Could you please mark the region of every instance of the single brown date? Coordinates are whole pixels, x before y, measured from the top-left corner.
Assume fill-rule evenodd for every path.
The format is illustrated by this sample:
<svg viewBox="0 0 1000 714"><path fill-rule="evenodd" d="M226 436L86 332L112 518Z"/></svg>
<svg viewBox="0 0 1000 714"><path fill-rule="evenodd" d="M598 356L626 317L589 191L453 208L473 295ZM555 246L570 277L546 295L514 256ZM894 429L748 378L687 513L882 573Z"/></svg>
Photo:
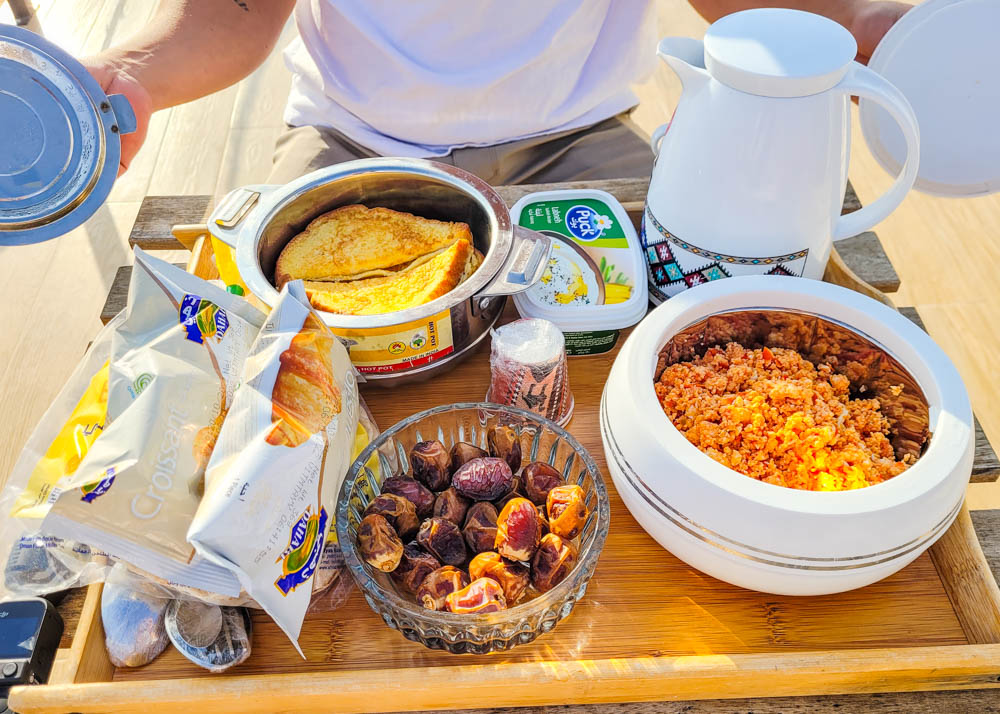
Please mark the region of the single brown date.
<svg viewBox="0 0 1000 714"><path fill-rule="evenodd" d="M528 498L537 505L544 505L550 490L565 483L562 476L556 469L544 462L532 462L525 467L522 476L524 491Z"/></svg>
<svg viewBox="0 0 1000 714"><path fill-rule="evenodd" d="M409 541L415 536L420 524L414 505L408 500L394 494L383 493L375 497L366 509L363 515L379 514L385 518L403 541Z"/></svg>
<svg viewBox="0 0 1000 714"><path fill-rule="evenodd" d="M498 517L495 550L501 555L511 560L520 561L529 561L537 548L541 537L541 521L535 505L525 498L515 498L506 504Z"/></svg>
<svg viewBox="0 0 1000 714"><path fill-rule="evenodd" d="M550 532L566 539L572 539L578 536L584 527L589 512L585 502L585 492L578 484L558 486L549 491L546 503Z"/></svg>
<svg viewBox="0 0 1000 714"><path fill-rule="evenodd" d="M433 516L448 519L461 528L464 523L471 501L460 494L453 487L445 490L438 494L434 505Z"/></svg>
<svg viewBox="0 0 1000 714"><path fill-rule="evenodd" d="M490 578L481 578L472 582L465 588L447 596L447 609L453 613L464 614L476 614L500 611L506 608L506 602L500 584Z"/></svg>
<svg viewBox="0 0 1000 714"><path fill-rule="evenodd" d="M449 520L435 517L425 520L421 525L417 535L417 543L428 552L444 564L456 566L462 565L466 559L466 551L465 542L461 531L456 524Z"/></svg>
<svg viewBox="0 0 1000 714"><path fill-rule="evenodd" d="M545 592L553 588L571 572L576 563L577 557L577 550L570 542L551 532L542 539L531 563L531 582L538 591Z"/></svg>
<svg viewBox="0 0 1000 714"><path fill-rule="evenodd" d="M392 579L404 590L412 594L416 592L423 581L431 572L442 566L435 557L424 551L414 542L405 545L401 560L398 566L391 574Z"/></svg>
<svg viewBox="0 0 1000 714"><path fill-rule="evenodd" d="M514 477L509 465L502 459L494 457L484 457L467 462L452 475L452 485L459 493L475 501L492 501L510 492L512 488Z"/></svg>
<svg viewBox="0 0 1000 714"><path fill-rule="evenodd" d="M436 440L419 442L410 450L410 462L414 478L422 483L432 491L439 491L447 488L449 481L449 456L442 443Z"/></svg>
<svg viewBox="0 0 1000 714"><path fill-rule="evenodd" d="M429 573L417 589L416 596L418 602L426 609L441 611L446 609L448 596L468 586L470 582L469 577L462 571L452 566L443 566Z"/></svg>
<svg viewBox="0 0 1000 714"><path fill-rule="evenodd" d="M382 493L390 493L406 499L414 505L418 518L423 519L432 516L435 499L435 494L419 482L412 478L404 476L396 476L385 479L381 487Z"/></svg>
<svg viewBox="0 0 1000 714"><path fill-rule="evenodd" d="M508 561L495 552L490 551L481 553L474 557L469 565L470 577L475 580L484 576L495 580L501 585L506 603L511 606L520 598L530 583L530 573L528 568L521 564Z"/></svg>
<svg viewBox="0 0 1000 714"><path fill-rule="evenodd" d="M474 553L492 550L496 537L498 512L491 503L483 501L473 504L467 513L463 533L469 550Z"/></svg>
<svg viewBox="0 0 1000 714"><path fill-rule="evenodd" d="M472 444L465 442L458 442L451 448L449 456L450 473L454 474L457 471L466 463L475 459L489 456L488 452Z"/></svg>
<svg viewBox="0 0 1000 714"><path fill-rule="evenodd" d="M496 426L489 430L487 438L489 452L491 456L503 459L508 465L512 472L517 472L521 465L522 455L521 442L515 430L509 426Z"/></svg>
<svg viewBox="0 0 1000 714"><path fill-rule="evenodd" d="M357 533L358 547L363 559L372 566L386 572L391 572L397 568L403 555L403 546L402 542L393 528L383 516L376 514L372 514L363 518L358 527Z"/></svg>

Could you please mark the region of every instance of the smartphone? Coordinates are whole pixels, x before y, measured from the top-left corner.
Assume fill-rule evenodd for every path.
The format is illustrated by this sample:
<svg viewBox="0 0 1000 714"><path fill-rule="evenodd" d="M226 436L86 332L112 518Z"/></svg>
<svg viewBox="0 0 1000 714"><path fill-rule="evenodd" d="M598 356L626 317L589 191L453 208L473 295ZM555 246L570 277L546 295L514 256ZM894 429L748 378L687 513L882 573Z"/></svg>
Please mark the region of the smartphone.
<svg viewBox="0 0 1000 714"><path fill-rule="evenodd" d="M7 711L6 700L10 688L17 685L46 683L64 630L63 620L53 605L43 598L27 598L25 599L0 602L0 713Z"/></svg>

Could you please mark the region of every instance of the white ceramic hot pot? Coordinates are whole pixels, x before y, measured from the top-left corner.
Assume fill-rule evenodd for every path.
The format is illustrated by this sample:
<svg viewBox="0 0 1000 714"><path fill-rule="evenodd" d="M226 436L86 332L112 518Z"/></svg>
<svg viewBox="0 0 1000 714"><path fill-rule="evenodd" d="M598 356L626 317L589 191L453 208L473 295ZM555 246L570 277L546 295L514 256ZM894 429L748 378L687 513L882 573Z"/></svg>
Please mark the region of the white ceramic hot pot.
<svg viewBox="0 0 1000 714"><path fill-rule="evenodd" d="M755 590L790 595L828 594L866 586L899 570L919 556L948 528L960 509L972 467L974 435L970 401L960 375L943 351L919 328L892 309L852 291L826 283L773 276L752 276L712 282L677 295L650 313L629 338L612 367L601 403L601 430L609 471L625 504L644 529L673 554L694 567L724 581ZM863 356L884 371L880 385L905 384L900 397L886 396L883 412L898 414L893 445L919 455L917 462L899 476L871 487L841 492L803 491L760 482L721 465L687 441L663 412L653 389L661 353L696 352L720 341L741 316L774 315L779 321L801 319L799 333L843 336L846 350Z"/></svg>

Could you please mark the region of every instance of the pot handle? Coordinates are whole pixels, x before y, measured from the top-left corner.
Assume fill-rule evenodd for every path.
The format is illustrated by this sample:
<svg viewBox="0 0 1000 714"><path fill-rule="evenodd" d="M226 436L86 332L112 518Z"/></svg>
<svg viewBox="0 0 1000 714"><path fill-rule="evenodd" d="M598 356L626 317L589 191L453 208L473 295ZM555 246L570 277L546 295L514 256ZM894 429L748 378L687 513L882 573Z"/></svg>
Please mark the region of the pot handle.
<svg viewBox="0 0 1000 714"><path fill-rule="evenodd" d="M132 107L126 96L119 94L108 95L108 101L114 113L118 134L127 134L135 132L137 128L137 121Z"/></svg>
<svg viewBox="0 0 1000 714"><path fill-rule="evenodd" d="M547 265L551 246L551 238L541 233L519 226L515 226L512 245L506 261L493 279L474 297L484 309L483 299L511 295L526 290L540 279Z"/></svg>
<svg viewBox="0 0 1000 714"><path fill-rule="evenodd" d="M874 101L886 109L902 130L907 148L905 162L899 175L889 190L873 202L854 212L839 217L834 227L832 239L837 240L857 235L869 229L884 219L903 201L916 179L919 165L919 128L912 108L903 93L879 74L856 62L853 62L844 79L832 90Z"/></svg>
<svg viewBox="0 0 1000 714"><path fill-rule="evenodd" d="M240 224L257 204L261 196L278 189L279 185L253 185L235 189L225 196L212 212L208 219L208 229L211 234L232 248L236 247L237 240L241 232Z"/></svg>

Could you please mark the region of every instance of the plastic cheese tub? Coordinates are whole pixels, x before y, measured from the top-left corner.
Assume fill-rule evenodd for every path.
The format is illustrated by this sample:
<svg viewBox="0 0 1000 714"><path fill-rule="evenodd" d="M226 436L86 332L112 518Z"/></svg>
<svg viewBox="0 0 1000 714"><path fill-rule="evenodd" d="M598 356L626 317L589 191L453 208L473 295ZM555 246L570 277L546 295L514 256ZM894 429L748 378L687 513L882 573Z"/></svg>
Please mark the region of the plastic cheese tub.
<svg viewBox="0 0 1000 714"><path fill-rule="evenodd" d="M560 190L534 193L522 197L511 209L513 222L552 237L553 243L548 267L538 284L522 293L514 295L515 306L522 317L543 318L556 324L565 335L567 355L599 355L615 347L621 329L634 325L645 315L648 305L648 290L643 255L637 234L625 210L613 196L601 190Z"/></svg>

